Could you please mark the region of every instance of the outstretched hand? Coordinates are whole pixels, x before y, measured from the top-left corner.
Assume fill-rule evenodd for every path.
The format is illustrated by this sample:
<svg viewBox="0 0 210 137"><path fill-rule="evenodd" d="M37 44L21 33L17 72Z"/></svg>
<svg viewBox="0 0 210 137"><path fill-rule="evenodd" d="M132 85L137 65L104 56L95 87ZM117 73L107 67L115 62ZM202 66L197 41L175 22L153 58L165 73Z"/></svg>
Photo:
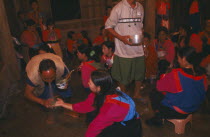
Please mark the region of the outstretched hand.
<svg viewBox="0 0 210 137"><path fill-rule="evenodd" d="M62 99L58 98L57 99L57 100L54 105L56 107L61 106L65 103L64 102Z"/></svg>
<svg viewBox="0 0 210 137"><path fill-rule="evenodd" d="M51 98L49 99L43 100L43 101L42 105L46 107L47 108L52 108L53 106L53 101L55 101Z"/></svg>

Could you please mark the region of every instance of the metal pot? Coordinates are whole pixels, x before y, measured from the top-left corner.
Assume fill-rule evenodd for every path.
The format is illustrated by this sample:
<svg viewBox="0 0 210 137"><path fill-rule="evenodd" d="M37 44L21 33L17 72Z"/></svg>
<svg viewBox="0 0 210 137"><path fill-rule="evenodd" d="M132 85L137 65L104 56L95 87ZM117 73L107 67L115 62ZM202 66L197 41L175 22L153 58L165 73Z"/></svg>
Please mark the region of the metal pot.
<svg viewBox="0 0 210 137"><path fill-rule="evenodd" d="M67 89L69 80L70 80L72 72L76 71L77 70L79 69L77 68L72 70L67 74L67 76L65 78L61 79L56 82L56 86L60 89Z"/></svg>
<svg viewBox="0 0 210 137"><path fill-rule="evenodd" d="M132 45L136 46L134 45L140 45L141 41L142 43L143 35L141 34L134 34L136 35L131 35L129 39L129 40L132 44Z"/></svg>

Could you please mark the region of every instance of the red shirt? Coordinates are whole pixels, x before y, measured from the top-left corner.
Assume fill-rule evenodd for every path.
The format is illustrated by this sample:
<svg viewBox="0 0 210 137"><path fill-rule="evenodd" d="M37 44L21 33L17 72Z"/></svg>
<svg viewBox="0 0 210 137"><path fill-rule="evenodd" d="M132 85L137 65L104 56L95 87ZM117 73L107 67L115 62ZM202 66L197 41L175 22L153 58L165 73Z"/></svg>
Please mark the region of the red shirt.
<svg viewBox="0 0 210 137"><path fill-rule="evenodd" d="M42 37L43 41L46 41L44 42L49 41L49 37L50 31L48 30L44 30L42 33ZM59 29L54 29L55 32L57 37L57 40L61 39L62 35L61 37L61 33Z"/></svg>
<svg viewBox="0 0 210 137"><path fill-rule="evenodd" d="M30 30L25 30L21 35L21 42L25 44L31 48L35 45L41 43L41 41L39 37L37 32L29 31Z"/></svg>
<svg viewBox="0 0 210 137"><path fill-rule="evenodd" d="M199 12L199 8L198 1L193 1L190 7L189 14L194 14Z"/></svg>

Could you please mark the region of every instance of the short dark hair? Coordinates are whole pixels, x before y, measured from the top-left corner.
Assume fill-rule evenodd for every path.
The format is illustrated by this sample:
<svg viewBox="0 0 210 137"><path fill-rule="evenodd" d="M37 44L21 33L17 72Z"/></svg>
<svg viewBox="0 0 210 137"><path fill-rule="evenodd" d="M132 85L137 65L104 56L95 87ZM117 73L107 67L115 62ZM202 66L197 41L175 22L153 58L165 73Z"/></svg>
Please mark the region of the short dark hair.
<svg viewBox="0 0 210 137"><path fill-rule="evenodd" d="M113 80L110 74L104 70L96 70L91 73L91 77L90 77L95 86L100 86L100 90L98 94L97 92L95 99L94 98L94 103L93 105L96 109L95 113L98 114L99 111L104 102L105 99L107 95L117 94L118 95L124 97L124 95L120 92L115 89Z"/></svg>
<svg viewBox="0 0 210 137"><path fill-rule="evenodd" d="M31 20L33 19L29 19L25 21L26 26L32 26L36 24L35 21Z"/></svg>
<svg viewBox="0 0 210 137"><path fill-rule="evenodd" d="M167 28L165 27L160 27L158 30L158 34L157 32L158 36L161 31L162 31L166 33L167 35L169 33Z"/></svg>
<svg viewBox="0 0 210 137"><path fill-rule="evenodd" d="M54 20L52 18L48 18L50 19L47 19L46 24L47 26L54 25Z"/></svg>
<svg viewBox="0 0 210 137"><path fill-rule="evenodd" d="M151 35L149 33L145 32L143 33L144 37L145 38L149 38L147 39L151 40Z"/></svg>
<svg viewBox="0 0 210 137"><path fill-rule="evenodd" d="M104 44L109 50L111 48L114 53L115 49L115 43L110 41L106 41L102 43L102 47Z"/></svg>
<svg viewBox="0 0 210 137"><path fill-rule="evenodd" d="M46 71L50 69L52 69L56 71L56 66L53 60L49 59L45 59L41 61L39 65L39 72L42 73L42 71Z"/></svg>
<svg viewBox="0 0 210 137"><path fill-rule="evenodd" d="M89 45L83 44L79 46L78 49L79 52L86 55L88 59L89 60L93 60L97 62L100 62L100 59L99 54L94 47L90 48L90 47L87 46Z"/></svg>
<svg viewBox="0 0 210 137"><path fill-rule="evenodd" d="M35 2L38 3L38 1L36 0L30 0L29 3L31 5L33 5L31 4Z"/></svg>
<svg viewBox="0 0 210 137"><path fill-rule="evenodd" d="M195 71L196 75L201 75L205 73L203 72L205 72L203 68L201 68L199 64L200 64L202 58L198 55L200 54L197 54L195 49L194 47L186 46L188 47L179 48L177 51L178 56L182 58L184 58L185 57L187 62L192 65L193 65L194 69L194 73Z"/></svg>
<svg viewBox="0 0 210 137"><path fill-rule="evenodd" d="M74 38L73 37L73 33L74 34L76 33L74 31L70 31L67 33L67 37L70 39Z"/></svg>

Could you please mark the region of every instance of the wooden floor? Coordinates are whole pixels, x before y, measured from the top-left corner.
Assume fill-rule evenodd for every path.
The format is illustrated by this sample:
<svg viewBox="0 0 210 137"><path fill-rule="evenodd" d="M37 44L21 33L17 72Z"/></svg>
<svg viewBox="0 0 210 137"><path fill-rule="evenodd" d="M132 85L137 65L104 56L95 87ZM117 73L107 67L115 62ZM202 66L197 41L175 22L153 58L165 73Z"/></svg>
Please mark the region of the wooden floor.
<svg viewBox="0 0 210 137"><path fill-rule="evenodd" d="M57 118L55 124L51 125L47 125L45 121L46 119L46 112L43 112L38 105L29 101L24 98L23 93L24 85L22 88L22 92L14 96L10 99L10 103L8 107L7 115L4 118L0 120L0 137L83 137L87 128L87 127L84 121L86 115L81 115L80 118L76 119L69 116L64 115L63 110L58 108L55 112ZM149 103L145 104L141 103L139 100L135 100L137 108L137 110L141 115L143 127L143 137L210 137L210 114L206 113L206 108L203 108L194 114L193 115L193 125L188 124L186 127L186 132L182 135L178 135L174 133L174 127L172 123L166 122L163 127L150 127L145 124L145 120L151 117L153 113L150 107ZM74 72L72 77L71 84L73 92L72 102L78 102L83 100L87 95L84 90L83 90L79 73ZM153 86L148 84L142 92L146 100L148 98L148 94L151 90ZM131 88L132 91L132 85Z"/></svg>

